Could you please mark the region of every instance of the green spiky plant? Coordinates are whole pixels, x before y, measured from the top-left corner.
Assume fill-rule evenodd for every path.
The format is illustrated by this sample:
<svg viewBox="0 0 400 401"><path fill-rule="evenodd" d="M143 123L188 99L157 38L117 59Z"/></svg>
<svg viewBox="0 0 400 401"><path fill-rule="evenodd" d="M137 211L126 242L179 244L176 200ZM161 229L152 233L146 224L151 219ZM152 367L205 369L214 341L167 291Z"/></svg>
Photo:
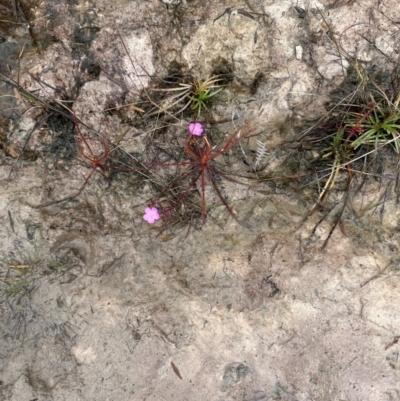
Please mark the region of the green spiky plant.
<svg viewBox="0 0 400 401"><path fill-rule="evenodd" d="M345 122L344 126L340 127L334 135L330 144L323 152L323 159L332 156L334 159L331 176L337 176L338 170L346 165L348 166L354 161L353 156L358 149L361 152L357 158L357 160L372 153L373 151L390 144L396 153L400 154L400 112L398 105L400 95L398 95L396 102L392 103L386 96L379 102L375 102L371 94L372 101L368 104L363 106L361 112L349 112L347 121Z"/></svg>
<svg viewBox="0 0 400 401"><path fill-rule="evenodd" d="M169 96L160 103L151 102L157 106L157 111L153 111L148 115L153 115L162 112L177 114L181 113L190 107L196 112L196 116L199 117L203 109L206 108L206 103L223 89L223 87L220 83L223 78L219 76L209 76L203 80L196 78L191 83L180 83L178 87L162 89L153 89L154 92L167 92L176 93L170 96ZM182 104L184 105L177 111L173 111L175 107Z"/></svg>
<svg viewBox="0 0 400 401"><path fill-rule="evenodd" d="M220 92L223 88L218 86L217 83L221 79L217 77L208 77L203 81L197 79L193 82L191 93L187 95L192 104L191 105L193 110L197 111L198 116L201 114L202 107L206 107L206 102ZM216 90L212 90L216 88Z"/></svg>
<svg viewBox="0 0 400 401"><path fill-rule="evenodd" d="M373 103L372 110L368 114L362 123L358 125L359 134L350 144L354 151L362 146L370 145L374 145L376 148L381 145L391 144L398 155L400 152L399 132L400 126L400 112L397 107L398 106L391 107L382 103ZM352 128L357 127L357 122L349 122L348 127ZM355 115L356 120L360 117Z"/></svg>

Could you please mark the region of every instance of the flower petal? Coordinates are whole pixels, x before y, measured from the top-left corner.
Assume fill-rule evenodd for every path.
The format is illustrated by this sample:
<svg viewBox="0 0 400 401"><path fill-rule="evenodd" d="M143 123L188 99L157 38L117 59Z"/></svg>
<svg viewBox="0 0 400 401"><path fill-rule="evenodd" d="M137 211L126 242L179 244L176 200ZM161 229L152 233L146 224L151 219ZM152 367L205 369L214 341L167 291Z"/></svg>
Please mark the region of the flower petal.
<svg viewBox="0 0 400 401"><path fill-rule="evenodd" d="M191 123L189 126L189 133L192 135L197 136L201 136L203 132L203 128L201 124L202 123L196 122L195 123Z"/></svg>
<svg viewBox="0 0 400 401"><path fill-rule="evenodd" d="M153 224L156 220L160 219L160 216L157 208L153 207L146 207L145 209L145 213L142 218L150 224Z"/></svg>

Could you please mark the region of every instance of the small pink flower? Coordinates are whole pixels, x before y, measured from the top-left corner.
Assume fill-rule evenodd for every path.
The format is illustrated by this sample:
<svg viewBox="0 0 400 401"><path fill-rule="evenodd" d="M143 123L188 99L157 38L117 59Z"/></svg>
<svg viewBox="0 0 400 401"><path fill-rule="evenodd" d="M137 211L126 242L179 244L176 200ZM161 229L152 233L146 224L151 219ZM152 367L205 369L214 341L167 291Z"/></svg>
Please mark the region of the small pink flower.
<svg viewBox="0 0 400 401"><path fill-rule="evenodd" d="M153 224L156 220L160 219L160 216L158 211L157 208L153 207L146 207L144 217L143 215L143 219L149 223L149 224Z"/></svg>
<svg viewBox="0 0 400 401"><path fill-rule="evenodd" d="M190 124L188 130L189 128L189 133L194 136L201 136L203 132L203 128L201 124L202 123L196 122Z"/></svg>

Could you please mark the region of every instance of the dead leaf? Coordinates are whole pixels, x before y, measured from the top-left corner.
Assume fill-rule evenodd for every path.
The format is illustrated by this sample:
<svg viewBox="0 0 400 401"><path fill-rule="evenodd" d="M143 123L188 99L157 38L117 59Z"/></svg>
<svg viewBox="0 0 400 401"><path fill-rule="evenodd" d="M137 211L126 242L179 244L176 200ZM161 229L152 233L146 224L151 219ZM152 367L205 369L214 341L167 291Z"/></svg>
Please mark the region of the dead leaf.
<svg viewBox="0 0 400 401"><path fill-rule="evenodd" d="M171 361L171 365L176 375L182 380L182 378L178 369L174 363L172 362Z"/></svg>

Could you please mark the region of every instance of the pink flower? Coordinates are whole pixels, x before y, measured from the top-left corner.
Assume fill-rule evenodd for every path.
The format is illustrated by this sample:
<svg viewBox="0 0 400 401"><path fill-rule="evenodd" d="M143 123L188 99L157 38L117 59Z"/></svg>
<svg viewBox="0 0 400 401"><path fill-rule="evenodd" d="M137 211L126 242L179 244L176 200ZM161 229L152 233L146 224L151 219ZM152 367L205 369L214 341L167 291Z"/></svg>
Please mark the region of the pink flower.
<svg viewBox="0 0 400 401"><path fill-rule="evenodd" d="M160 216L158 211L157 208L153 207L146 207L144 217L143 215L143 219L149 223L149 224L153 224L156 220L160 219Z"/></svg>
<svg viewBox="0 0 400 401"><path fill-rule="evenodd" d="M196 136L201 136L203 132L203 128L201 124L202 123L196 122L190 124L188 129L190 134Z"/></svg>

